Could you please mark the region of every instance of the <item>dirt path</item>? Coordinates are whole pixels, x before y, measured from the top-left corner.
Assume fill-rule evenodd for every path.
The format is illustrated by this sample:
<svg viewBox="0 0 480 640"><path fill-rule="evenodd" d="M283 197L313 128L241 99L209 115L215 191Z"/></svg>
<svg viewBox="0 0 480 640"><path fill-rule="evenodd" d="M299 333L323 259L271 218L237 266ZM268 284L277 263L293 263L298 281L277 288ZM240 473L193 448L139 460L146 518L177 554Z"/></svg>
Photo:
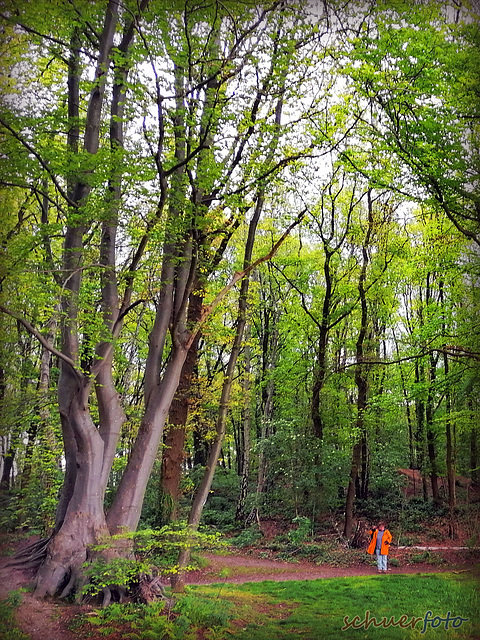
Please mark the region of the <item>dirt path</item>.
<svg viewBox="0 0 480 640"><path fill-rule="evenodd" d="M309 562L303 562L295 563L264 559L242 555L235 555L221 556L213 554L204 554L209 563L204 570L189 572L186 584L209 584L217 582L240 584L246 582L258 582L267 580L282 581L294 580L323 579L377 574L376 566L364 564L351 566L336 567L325 565L319 565ZM390 574L407 574L447 571L445 565L416 564L388 569Z"/></svg>
<svg viewBox="0 0 480 640"><path fill-rule="evenodd" d="M352 566L333 567L325 565L321 566L307 562L292 563L267 559L240 554L223 556L212 554L206 554L207 566L202 570L190 572L187 576L186 583L194 585L217 583L232 583L236 584L269 580L280 581L316 579L327 579L337 577L376 575L375 565L359 564ZM78 640L78 635L69 629L69 623L77 614L91 610L90 606L67 605L58 601L49 599L38 601L29 593L22 593L22 605L17 610L17 622L21 629L29 636L30 640ZM12 570L5 566L9 559L3 559L0 563L0 599L12 591L27 586L32 577L31 573ZM392 567L391 574L438 572L448 570L468 570L468 565L445 566L418 564L399 567Z"/></svg>

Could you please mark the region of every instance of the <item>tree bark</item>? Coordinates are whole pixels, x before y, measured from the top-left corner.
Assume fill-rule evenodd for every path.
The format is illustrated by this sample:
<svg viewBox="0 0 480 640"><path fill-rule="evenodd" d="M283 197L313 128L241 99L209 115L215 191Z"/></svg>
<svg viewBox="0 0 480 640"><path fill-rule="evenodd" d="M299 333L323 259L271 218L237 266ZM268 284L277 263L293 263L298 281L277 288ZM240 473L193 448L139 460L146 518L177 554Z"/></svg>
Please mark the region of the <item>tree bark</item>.
<svg viewBox="0 0 480 640"><path fill-rule="evenodd" d="M173 350L162 380L149 390L148 401L135 443L112 505L108 513L107 521L112 533L117 532L124 528L130 531L135 531L140 518L146 487L156 458L159 445L172 400L176 391L187 352L185 348L177 345Z"/></svg>
<svg viewBox="0 0 480 640"><path fill-rule="evenodd" d="M402 390L405 403L409 439L408 437L409 445L409 465L410 469L417 469L416 451L413 420L412 418L412 414L405 376L403 368L401 364L399 364L399 371L402 384ZM400 359L400 353L398 343L395 332L393 332L397 357L397 359Z"/></svg>
<svg viewBox="0 0 480 640"><path fill-rule="evenodd" d="M103 442L86 408L91 384L84 384L70 371L63 371L62 383L59 387L60 399L60 412L63 420L68 423L73 433L77 450L76 462L77 468L72 494L66 508L63 522L47 548L47 557L37 573L35 592L35 596L55 595L60 589L63 597L80 586L82 579L81 571L83 563L88 559L88 546L99 543L108 534L103 509L103 494L100 481L103 464ZM64 363L65 368L70 366Z"/></svg>
<svg viewBox="0 0 480 640"><path fill-rule="evenodd" d="M6 453L3 457L3 465L2 476L0 482L0 490L9 491L11 484L11 478L15 455L16 455L16 448L11 445L8 449Z"/></svg>
<svg viewBox="0 0 480 640"><path fill-rule="evenodd" d="M422 392L418 391L415 400L416 430L417 456L418 466L421 474L423 497L424 501L428 501L428 490L426 468L426 444L425 421L425 403L422 397ZM415 383L419 385L424 382L424 368L423 364L417 360L415 363Z"/></svg>
<svg viewBox="0 0 480 640"><path fill-rule="evenodd" d="M188 519L188 525L191 530L196 530L199 525L204 506L207 500L220 454L226 428L227 414L234 373L243 338L244 331L247 321L247 301L250 279L248 274L241 282L235 336L227 367L222 389L216 426L216 434L215 439L211 446L203 478L194 498ZM262 186L258 194L254 213L250 222L244 256L244 271L248 269L251 264L256 230L264 204L265 187ZM191 553L190 548L186 547L180 551L178 562L178 573L172 577L171 582L174 591L184 591L184 571L190 558ZM281 115L277 114L277 122Z"/></svg>
<svg viewBox="0 0 480 640"><path fill-rule="evenodd" d="M161 485L162 502L164 506L164 512L161 520L165 522L176 520L178 516L178 504L180 497L180 486L182 474L182 466L184 459L186 428L189 410L192 381L198 358L198 345L201 333L198 333L188 353L183 366L178 388L169 411L169 427L164 439L164 450L162 458ZM188 314L190 326L195 325L201 314L203 297L192 292L190 299Z"/></svg>
<svg viewBox="0 0 480 640"><path fill-rule="evenodd" d="M364 362L365 343L368 325L368 312L365 286L369 256L368 249L374 229L373 206L370 190L368 194L368 226L362 248L362 264L358 284L359 299L361 304L361 313L360 328L356 344L356 357L355 380L357 387L357 395L356 441L353 447L349 482L347 492L345 510L345 519L343 535L347 539L351 538L353 525L355 493L359 467L362 453L362 441L365 437L365 427L364 416L368 402L368 371Z"/></svg>
<svg viewBox="0 0 480 640"><path fill-rule="evenodd" d="M56 531L47 548L47 556L37 574L35 594L41 597L62 590L62 595L67 595L80 584L82 566L88 555L88 545L97 543L108 533L103 508L102 476L104 443L87 410L93 380L62 359L58 389L59 403L66 462L65 480L57 512ZM75 364L79 357L77 321L78 312L77 301L82 279L83 235L87 221L83 220L78 225L67 228L64 245L63 267L67 277L62 300L61 341L62 353ZM118 18L118 2L110 0L106 9L103 29L100 38L95 81L88 104L84 138L84 152L94 155L98 152L101 114L112 46ZM72 153L78 151L78 88L79 84L78 31L75 29L69 66L69 116L74 119L68 135L68 144ZM84 174L76 181L71 179L67 185L71 199L80 208L85 204L91 189L87 178Z"/></svg>
<svg viewBox="0 0 480 640"><path fill-rule="evenodd" d="M439 492L437 467L436 440L434 429L434 386L436 378L436 369L437 357L433 356L430 357L429 384L425 413L427 434L427 450L429 459L431 487L432 491L432 497L435 502L438 502L440 498Z"/></svg>
<svg viewBox="0 0 480 640"><path fill-rule="evenodd" d="M277 313L274 313L272 321L273 325L270 330L269 342L264 351L264 364L262 374L262 382L266 383L261 410L260 431L257 442L261 444L258 457L258 463L257 480L255 494L255 503L246 520L246 524L251 524L255 522L260 525L261 506L266 488L268 471L268 460L264 449L263 444L272 434L272 424L274 405L275 384L270 374L276 366L279 345L278 338Z"/></svg>
<svg viewBox="0 0 480 640"><path fill-rule="evenodd" d="M240 478L240 491L236 507L235 520L239 522L244 522L246 515L246 502L248 494L249 478L250 478L251 434L252 425L251 414L251 349L248 343L250 336L250 327L248 324L245 329L246 337L245 352L245 363L243 387L243 392L244 404L243 409L241 459Z"/></svg>
<svg viewBox="0 0 480 640"><path fill-rule="evenodd" d="M448 500L450 516L449 531L449 535L452 539L456 537L456 528L455 515L456 501L455 478L455 455L453 439L453 427L451 413L451 396L448 387L449 363L447 354L444 354L444 373L447 385L446 398L446 462L447 472L448 494Z"/></svg>

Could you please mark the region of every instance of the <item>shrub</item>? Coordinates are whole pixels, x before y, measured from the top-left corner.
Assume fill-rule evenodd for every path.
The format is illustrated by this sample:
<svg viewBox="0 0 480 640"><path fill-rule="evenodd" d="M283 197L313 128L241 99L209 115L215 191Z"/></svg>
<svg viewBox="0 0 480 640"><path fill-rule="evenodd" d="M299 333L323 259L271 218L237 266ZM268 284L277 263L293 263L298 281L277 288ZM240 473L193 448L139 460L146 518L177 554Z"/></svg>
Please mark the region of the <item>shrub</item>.
<svg viewBox="0 0 480 640"><path fill-rule="evenodd" d="M186 570L196 569L195 552L205 549L216 549L224 543L220 541L220 534L192 530L183 522L175 525L162 527L158 530L143 530L131 533L119 534L111 537L103 544L92 547L92 551L97 554L97 558L84 564L85 574L89 581L82 589L84 594L96 595L105 587L112 585L127 587L137 580L140 574L147 574L159 571L165 575L172 574L178 571L177 560L180 549L189 547L192 551L191 562ZM131 558L118 557L108 561L102 557L118 546L124 548L126 544L130 548Z"/></svg>
<svg viewBox="0 0 480 640"><path fill-rule="evenodd" d="M297 529L289 531L287 535L288 538L292 543L297 544L304 542L308 539L312 537L312 523L310 519L306 517L302 516L298 516L293 519L293 523L298 524Z"/></svg>
<svg viewBox="0 0 480 640"><path fill-rule="evenodd" d="M103 588L113 585L126 588L135 580L140 573L149 573L150 567L147 563L127 558L116 558L110 561L106 561L100 558L85 564L85 576L88 580L87 584L83 586L82 593L90 595L95 595L101 592Z"/></svg>
<svg viewBox="0 0 480 640"><path fill-rule="evenodd" d="M14 618L15 608L19 606L21 602L21 590L11 592L5 600L0 600L0 637L10 640L28 640L28 636L26 635L16 626Z"/></svg>
<svg viewBox="0 0 480 640"><path fill-rule="evenodd" d="M238 528L238 524L235 520L236 508L240 487L240 480L235 470L218 468L215 474L212 484L211 491L202 513L202 523L209 527L213 527L222 532L229 533ZM190 472L189 476L185 479L185 483L189 488L181 502L182 508L190 508L191 500L194 489L200 483L204 473L204 468L198 465Z"/></svg>
<svg viewBox="0 0 480 640"><path fill-rule="evenodd" d="M424 563L432 564L437 565L445 564L445 560L439 555L435 554L428 550L427 550L422 553L411 556L410 561L415 564Z"/></svg>
<svg viewBox="0 0 480 640"><path fill-rule="evenodd" d="M75 631L83 627L93 626L95 637L117 633L125 640L187 640L197 638L196 627L206 628L205 638L220 638L222 629L227 626L229 622L233 617L234 606L231 602L187 594L180 599L171 610L167 609L165 601L148 604L121 604L115 603L104 609L96 610L93 615L83 616L74 623ZM24 636L17 640L27 640Z"/></svg>
<svg viewBox="0 0 480 640"><path fill-rule="evenodd" d="M253 525L243 530L239 535L238 535L230 540L230 543L237 547L242 548L254 545L263 535L258 526L259 525Z"/></svg>

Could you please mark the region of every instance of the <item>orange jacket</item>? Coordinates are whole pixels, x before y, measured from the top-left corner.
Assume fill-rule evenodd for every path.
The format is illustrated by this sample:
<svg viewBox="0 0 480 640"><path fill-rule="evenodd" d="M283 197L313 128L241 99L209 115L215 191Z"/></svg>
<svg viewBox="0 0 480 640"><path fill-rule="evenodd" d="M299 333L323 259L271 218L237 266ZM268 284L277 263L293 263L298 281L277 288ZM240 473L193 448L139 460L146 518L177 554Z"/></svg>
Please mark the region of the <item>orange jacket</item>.
<svg viewBox="0 0 480 640"><path fill-rule="evenodd" d="M388 555L389 551L389 546L392 540L392 536L390 532L385 529L383 533L382 542L380 551L381 555ZM367 549L367 553L371 554L375 553L378 529L370 530L369 534L373 536Z"/></svg>

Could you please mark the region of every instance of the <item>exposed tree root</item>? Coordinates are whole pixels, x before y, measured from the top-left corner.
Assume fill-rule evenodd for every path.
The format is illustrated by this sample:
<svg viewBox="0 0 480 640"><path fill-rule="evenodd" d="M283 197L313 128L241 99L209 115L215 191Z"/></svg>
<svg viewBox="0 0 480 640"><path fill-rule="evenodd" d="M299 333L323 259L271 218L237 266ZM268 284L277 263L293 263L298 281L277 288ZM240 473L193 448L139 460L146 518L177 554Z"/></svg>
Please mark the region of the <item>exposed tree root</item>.
<svg viewBox="0 0 480 640"><path fill-rule="evenodd" d="M137 599L144 603L148 603L160 599L164 599L169 607L173 606L174 602L172 599L168 598L165 592L164 587L161 583L161 576L157 575L157 576L150 574L140 574L137 589L135 594Z"/></svg>
<svg viewBox="0 0 480 640"><path fill-rule="evenodd" d="M50 536L30 544L23 549L17 552L5 566L8 567L24 569L37 569L45 559L47 554L47 548L52 536Z"/></svg>
<svg viewBox="0 0 480 640"><path fill-rule="evenodd" d="M72 594L79 595L85 583L84 564L89 558L91 545L96 544L101 538L102 530L97 530L95 526L87 525L79 520L76 531L72 528L63 528L53 536L48 545L44 562L40 565L37 574L34 596L41 598L48 595L53 596L60 594L60 597L65 598Z"/></svg>
<svg viewBox="0 0 480 640"><path fill-rule="evenodd" d="M85 545L77 545L70 535L66 544L66 536L58 535L54 539L51 535L28 545L13 556L5 567L20 569L38 569L35 588L35 596L40 598L48 595L66 598L75 593L77 601L83 598L82 588L86 583L84 571L84 563L92 558ZM131 596L136 600L147 603L160 599L166 600L168 606L174 606L174 601L166 596L161 576L154 573L150 574L141 573L138 578L138 582L131 592ZM124 603L127 599L127 587L112 584L104 587L101 591L102 602L100 606L105 607L112 602ZM117 541L116 547L103 552L108 558L129 555L131 542Z"/></svg>

